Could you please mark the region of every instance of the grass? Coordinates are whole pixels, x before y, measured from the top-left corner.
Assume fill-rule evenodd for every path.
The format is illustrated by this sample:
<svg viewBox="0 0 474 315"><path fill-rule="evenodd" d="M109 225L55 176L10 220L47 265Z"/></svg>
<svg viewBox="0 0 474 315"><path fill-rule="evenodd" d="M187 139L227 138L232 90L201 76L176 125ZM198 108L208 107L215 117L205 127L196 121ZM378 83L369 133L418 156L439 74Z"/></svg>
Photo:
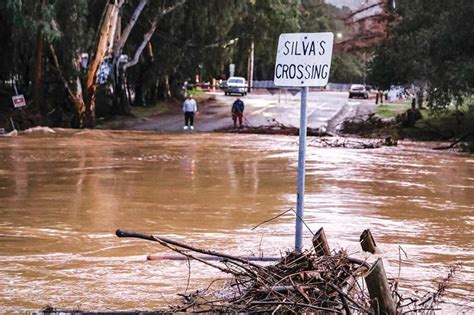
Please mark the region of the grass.
<svg viewBox="0 0 474 315"><path fill-rule="evenodd" d="M132 110L132 114L139 118L144 118L154 116L168 112L171 108L172 107L170 103L168 102L160 102L156 104L151 106L136 106L132 107L131 112Z"/></svg>
<svg viewBox="0 0 474 315"><path fill-rule="evenodd" d="M380 105L376 107L376 114L381 117L386 118L391 118L396 116L401 113L402 113L411 108L411 105L407 103L396 103L392 104L386 104Z"/></svg>
<svg viewBox="0 0 474 315"><path fill-rule="evenodd" d="M201 89L197 89L195 88L191 90L188 90L188 93L191 94L194 98L198 98L205 97L206 95Z"/></svg>
<svg viewBox="0 0 474 315"><path fill-rule="evenodd" d="M471 135L465 139L463 146L463 151L470 152L474 152L474 138L472 134L474 134L474 106L463 106L460 111L456 112L455 110L450 108L446 110L433 112L434 111L426 110L422 111L422 119L416 122L414 127L405 128L401 130L402 137L404 137L421 140L443 140L443 141L456 139L467 135Z"/></svg>

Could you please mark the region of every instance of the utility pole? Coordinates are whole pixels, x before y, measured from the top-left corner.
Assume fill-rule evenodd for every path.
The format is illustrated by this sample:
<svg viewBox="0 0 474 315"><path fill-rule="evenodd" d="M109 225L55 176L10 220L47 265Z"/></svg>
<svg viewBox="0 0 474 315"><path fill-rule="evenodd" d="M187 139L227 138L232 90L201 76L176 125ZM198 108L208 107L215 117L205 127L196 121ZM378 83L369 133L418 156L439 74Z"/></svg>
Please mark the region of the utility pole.
<svg viewBox="0 0 474 315"><path fill-rule="evenodd" d="M248 92L250 93L252 92L253 82L254 61L254 42L252 39L251 46L249 51L248 62L247 74L248 88Z"/></svg>

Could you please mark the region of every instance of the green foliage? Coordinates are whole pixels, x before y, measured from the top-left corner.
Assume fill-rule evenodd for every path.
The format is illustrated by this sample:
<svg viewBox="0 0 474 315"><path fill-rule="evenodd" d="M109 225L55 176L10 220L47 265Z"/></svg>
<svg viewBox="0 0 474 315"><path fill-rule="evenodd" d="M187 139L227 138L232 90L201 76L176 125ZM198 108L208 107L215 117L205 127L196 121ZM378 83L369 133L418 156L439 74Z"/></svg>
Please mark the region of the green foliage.
<svg viewBox="0 0 474 315"><path fill-rule="evenodd" d="M403 134L404 136L421 140L432 140L436 139L445 140L457 138L467 134L474 134L474 110L471 106L466 110L457 111L453 110L433 111L423 115L423 119L416 123L415 127L404 129Z"/></svg>
<svg viewBox="0 0 474 315"><path fill-rule="evenodd" d="M331 82L352 83L362 83L364 79L364 63L362 58L355 54L346 53L340 52L334 52L332 61L330 79L331 77Z"/></svg>
<svg viewBox="0 0 474 315"><path fill-rule="evenodd" d="M63 70L68 78L72 78L78 74L80 70L75 62L79 57L81 53L88 53L92 56L92 51L89 51L92 45L93 35L95 25L88 24L89 19L88 4L89 0L76 0L72 2L67 0L56 0L53 7L54 11L54 17L51 17L51 23L56 25L57 30L61 35L53 39L50 38L48 41L54 44L57 53L60 59L60 63L63 67Z"/></svg>
<svg viewBox="0 0 474 315"><path fill-rule="evenodd" d="M387 104L383 105L380 105L376 107L376 114L379 116L386 118L396 117L399 114L411 108L411 104Z"/></svg>
<svg viewBox="0 0 474 315"><path fill-rule="evenodd" d="M184 81L194 81L195 75L199 73L204 81L227 78L230 62L236 65L235 75L247 76L249 51L253 42L255 48L254 79L265 80L273 78L276 49L280 33L294 32L319 32L334 29L336 23L323 0L226 0L224 5L222 0L189 0L168 14L161 16L163 10L180 2L180 0L151 0L145 7L122 52L132 58L142 41L144 34L150 30L150 21L159 16L158 26L150 43L141 56L138 66L129 68L127 75L128 86L137 97L152 104L160 97L178 96ZM100 0L0 0L0 38L3 48L0 52L0 80L5 82L15 77L21 92L31 99L32 84L34 80L36 56L42 56L45 87L44 97L49 106L45 112L60 108L67 113L73 110L67 99L63 84L49 48L50 43L54 46L62 73L72 88L76 88L77 76L84 81L86 70L79 67L78 58L83 53L89 53L89 62L96 48L95 38L101 18L108 1ZM341 54L336 60L333 72L339 80L359 81L362 73L360 57ZM139 0L127 0L121 9L122 29L129 21ZM42 38L44 42L42 54L37 51Z"/></svg>
<svg viewBox="0 0 474 315"><path fill-rule="evenodd" d="M274 65L279 35L282 33L300 32L298 4L299 1L293 0L277 0L273 1L265 0L256 1L255 9L256 11L256 23L254 35L255 49L256 53L255 60L255 79L273 79Z"/></svg>
<svg viewBox="0 0 474 315"><path fill-rule="evenodd" d="M414 1L402 0L397 3L397 13L400 17L400 21L391 31L389 38L377 48L374 59L370 66L369 77L371 82L378 87L385 89L392 84L410 84L417 81L428 83L429 103L434 108L443 108L449 105L451 101L462 103L462 99L473 94L474 90L474 29L474 1L469 0L449 1L438 1L420 0Z"/></svg>
<svg viewBox="0 0 474 315"><path fill-rule="evenodd" d="M334 28L334 20L330 19L330 14L327 6L323 0L302 0L300 7L300 16L299 21L300 27L302 32L325 32L329 31Z"/></svg>

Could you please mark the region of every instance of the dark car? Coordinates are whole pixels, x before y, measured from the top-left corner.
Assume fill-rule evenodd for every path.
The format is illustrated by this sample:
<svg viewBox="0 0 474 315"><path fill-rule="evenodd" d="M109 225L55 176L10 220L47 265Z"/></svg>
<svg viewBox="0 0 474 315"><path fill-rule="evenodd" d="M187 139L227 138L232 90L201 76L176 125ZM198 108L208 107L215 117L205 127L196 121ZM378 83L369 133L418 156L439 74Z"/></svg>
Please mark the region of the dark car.
<svg viewBox="0 0 474 315"><path fill-rule="evenodd" d="M365 86L360 84L352 84L349 91L349 98L359 97L361 98L368 99L368 92Z"/></svg>

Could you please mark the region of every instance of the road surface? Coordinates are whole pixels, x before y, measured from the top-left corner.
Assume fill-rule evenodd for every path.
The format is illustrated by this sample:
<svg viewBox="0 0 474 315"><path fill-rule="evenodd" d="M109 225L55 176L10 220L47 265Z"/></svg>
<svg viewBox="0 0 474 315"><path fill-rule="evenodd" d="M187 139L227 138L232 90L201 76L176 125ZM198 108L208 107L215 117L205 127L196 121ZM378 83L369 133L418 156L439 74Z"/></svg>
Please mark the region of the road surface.
<svg viewBox="0 0 474 315"><path fill-rule="evenodd" d="M337 132L338 128L344 119L352 117L366 115L375 110L374 100L348 99L348 92L312 91L308 93L307 104L308 127L333 133ZM255 92L246 96L241 97L245 104L244 121L246 125L259 126L273 125L279 123L288 126L299 127L300 103L301 96L299 92L294 95L288 91L277 91L272 95L265 90ZM231 127L232 123L230 111L233 102L237 96L225 96L223 92L207 93L216 100L205 104L198 104L198 113L195 119L195 131L213 131L219 129ZM135 122L127 126L128 129L139 130L148 130L170 132L181 131L183 126L183 116L178 107L174 112L149 119L145 121Z"/></svg>

